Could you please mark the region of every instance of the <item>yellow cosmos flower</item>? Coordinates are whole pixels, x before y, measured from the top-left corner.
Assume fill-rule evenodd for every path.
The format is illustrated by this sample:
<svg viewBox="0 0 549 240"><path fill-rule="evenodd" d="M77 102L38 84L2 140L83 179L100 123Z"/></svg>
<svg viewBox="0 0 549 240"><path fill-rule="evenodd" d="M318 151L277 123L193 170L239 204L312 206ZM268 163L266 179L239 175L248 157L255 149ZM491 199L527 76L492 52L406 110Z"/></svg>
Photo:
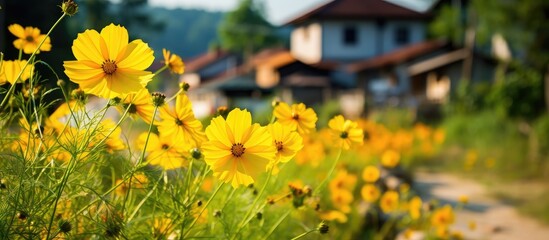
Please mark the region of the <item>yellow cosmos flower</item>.
<svg viewBox="0 0 549 240"><path fill-rule="evenodd" d="M340 211L334 210L331 210L327 211L319 212L319 215L320 219L328 221L332 221L335 220L340 223L346 223L348 220L347 216L342 212Z"/></svg>
<svg viewBox="0 0 549 240"><path fill-rule="evenodd" d="M380 192L380 191L375 185L371 184L367 184L363 186L361 190L361 195L364 200L371 203L377 201L381 193Z"/></svg>
<svg viewBox="0 0 549 240"><path fill-rule="evenodd" d="M329 186L330 190L334 191L339 190L345 190L352 191L354 188L357 181L357 177L353 174L349 174L346 170L342 169L344 170L339 170L336 176L330 181Z"/></svg>
<svg viewBox="0 0 549 240"><path fill-rule="evenodd" d="M295 159L296 163L300 165L307 164L312 167L318 167L322 161L325 157L325 150L324 146L321 141L313 137L304 136L303 140L304 146L302 150L298 152Z"/></svg>
<svg viewBox="0 0 549 240"><path fill-rule="evenodd" d="M352 192L344 189L341 189L337 190L331 189L331 199L334 207L344 213L348 213L351 212L351 203L353 202L354 198Z"/></svg>
<svg viewBox="0 0 549 240"><path fill-rule="evenodd" d="M380 176L380 172L378 168L374 166L367 166L363 171L362 176L363 180L369 183L373 183L377 181L378 180Z"/></svg>
<svg viewBox="0 0 549 240"><path fill-rule="evenodd" d="M196 119L193 112L191 103L186 94L179 94L176 98L175 108L171 109L165 104L160 110L160 117L162 120L156 124L158 126L158 130L162 135L171 139L174 141L183 142L192 146L193 147L197 147L207 139L203 131L201 122Z"/></svg>
<svg viewBox="0 0 549 240"><path fill-rule="evenodd" d="M454 223L455 218L452 207L450 205L446 205L436 210L435 211L431 217L431 222L432 226L441 228L442 227L446 227Z"/></svg>
<svg viewBox="0 0 549 240"><path fill-rule="evenodd" d="M154 60L153 51L149 48L147 44L138 39L128 43L128 32L124 27L117 25L111 24L101 30L101 34L94 30L88 30L79 34L77 38L73 43L72 50L76 61L64 61L65 72L70 80L80 85L80 88L87 93L96 95L108 99L116 97L121 97L126 94L138 92L143 89L153 76L150 71L143 71L150 66Z"/></svg>
<svg viewBox="0 0 549 240"><path fill-rule="evenodd" d="M288 125L293 129L297 129L298 133L302 135L307 134L315 128L317 119L318 119L316 114L312 108L306 108L305 104L301 103L297 104L294 104L290 107L287 103L281 102L274 108L274 114L277 119L277 121L284 125Z"/></svg>
<svg viewBox="0 0 549 240"><path fill-rule="evenodd" d="M275 159L276 149L272 142L272 137L266 127L262 127L258 124L252 124L251 114L247 111L236 108L229 113L226 120L221 116L212 119L211 123L206 129L206 134L209 141L205 142L202 147L206 163L210 166L216 177L225 182L230 182L235 189L240 185L248 185L254 182L256 175L266 170L267 164Z"/></svg>
<svg viewBox="0 0 549 240"><path fill-rule="evenodd" d="M400 160L400 154L397 152L393 150L388 150L384 152L381 158L381 163L383 167L389 168L393 168L397 166L399 164Z"/></svg>
<svg viewBox="0 0 549 240"><path fill-rule="evenodd" d="M349 149L352 143L363 144L363 130L357 127L357 123L349 120L345 120L343 116L339 115L331 119L328 124L333 131L336 135L337 139L337 145L343 147L343 149Z"/></svg>
<svg viewBox="0 0 549 240"><path fill-rule="evenodd" d="M276 164L280 162L287 162L291 160L297 153L297 152L301 150L303 146L303 142L302 138L298 133L294 131L288 126L282 125L276 122L267 126L272 136L274 145L276 146L277 151L275 159L271 165L276 168L272 171L274 175L276 170L277 172Z"/></svg>
<svg viewBox="0 0 549 240"><path fill-rule="evenodd" d="M380 206L383 212L385 213L389 213L394 211L397 210L399 203L399 196L398 192L394 191L386 191L382 196L380 202Z"/></svg>
<svg viewBox="0 0 549 240"><path fill-rule="evenodd" d="M178 74L183 74L185 66L183 61L182 61L181 57L175 54L171 54L171 52L165 49L163 49L164 64L169 68L171 72Z"/></svg>
<svg viewBox="0 0 549 240"><path fill-rule="evenodd" d="M148 140L147 147L146 151L148 152L147 160L151 165L155 166L159 166L166 170L176 169L181 168L187 166L187 162L188 152L189 146L187 146L182 142L175 142L168 138L162 137L155 134L151 133ZM143 149L144 148L148 133L145 132L140 135L137 140L136 144L139 149Z"/></svg>
<svg viewBox="0 0 549 240"><path fill-rule="evenodd" d="M7 82L14 84L18 82L22 82L27 80L32 74L34 70L34 66L30 64L25 68L19 79L16 79L27 62L26 60L16 60L12 61L3 61L2 66L0 70L0 85L4 84Z"/></svg>
<svg viewBox="0 0 549 240"><path fill-rule="evenodd" d="M98 133L96 141L99 142L106 137L107 139L105 142L106 149L109 153L113 153L113 152L118 150L122 150L126 148L125 144L120 137L122 133L121 127L116 126L115 122L110 119L104 119L100 124L98 128Z"/></svg>
<svg viewBox="0 0 549 240"><path fill-rule="evenodd" d="M421 216L421 212L422 202L421 198L417 196L416 196L412 198L409 203L409 212L410 216L413 220L417 220Z"/></svg>
<svg viewBox="0 0 549 240"><path fill-rule="evenodd" d="M126 97L122 98L122 104L118 106L119 111L123 113L129 106L128 113L131 117L138 116L144 121L148 124L150 124L153 118L154 110L154 106L152 101L152 97L148 90L149 89L144 88L136 93L128 94Z"/></svg>
<svg viewBox="0 0 549 240"><path fill-rule="evenodd" d="M44 34L40 34L40 30L38 28L30 27L28 26L24 28L18 24L13 24L8 27L8 30L18 38L13 43L16 49L22 50L26 54L32 54L37 48L41 41L43 41L45 37L46 39L45 41L37 52L38 54L41 51L50 51L51 47L50 38Z"/></svg>

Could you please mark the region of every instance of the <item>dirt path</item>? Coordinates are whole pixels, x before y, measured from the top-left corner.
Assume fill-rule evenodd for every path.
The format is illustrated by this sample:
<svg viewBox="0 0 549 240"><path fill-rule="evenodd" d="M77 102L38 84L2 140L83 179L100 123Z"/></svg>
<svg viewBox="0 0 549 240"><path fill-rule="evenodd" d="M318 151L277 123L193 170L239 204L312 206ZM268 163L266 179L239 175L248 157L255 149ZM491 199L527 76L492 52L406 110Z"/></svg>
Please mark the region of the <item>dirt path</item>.
<svg viewBox="0 0 549 240"><path fill-rule="evenodd" d="M468 179L460 178L449 174L420 172L415 175L415 187L424 199L438 199L442 204L449 203L454 206L461 195L467 195L469 198L469 202L465 208L457 213L456 222L454 225L454 229L462 231L466 239L513 240L527 239L530 240L549 240L549 227L545 226L534 220L519 214L515 208L495 199L489 195L485 187L479 183ZM468 228L469 222L476 221L476 229L473 231ZM547 199L539 199L544 201Z"/></svg>

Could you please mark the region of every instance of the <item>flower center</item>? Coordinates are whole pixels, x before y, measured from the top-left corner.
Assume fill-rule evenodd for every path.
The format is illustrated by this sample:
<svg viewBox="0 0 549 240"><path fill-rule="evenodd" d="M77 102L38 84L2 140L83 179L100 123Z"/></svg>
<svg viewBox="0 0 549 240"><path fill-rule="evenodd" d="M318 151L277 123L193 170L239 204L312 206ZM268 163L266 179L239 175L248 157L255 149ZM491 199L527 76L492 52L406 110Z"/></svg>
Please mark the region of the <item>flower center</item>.
<svg viewBox="0 0 549 240"><path fill-rule="evenodd" d="M340 134L340 138L345 139L348 137L348 133L347 132L343 132Z"/></svg>
<svg viewBox="0 0 549 240"><path fill-rule="evenodd" d="M295 120L299 120L299 114L295 113L292 113L292 118Z"/></svg>
<svg viewBox="0 0 549 240"><path fill-rule="evenodd" d="M170 146L166 144L162 144L161 147L163 150L167 150L169 147Z"/></svg>
<svg viewBox="0 0 549 240"><path fill-rule="evenodd" d="M27 42L34 42L34 38L31 36L26 36L25 39Z"/></svg>
<svg viewBox="0 0 549 240"><path fill-rule="evenodd" d="M283 150L283 142L281 141L276 141L275 139L275 143L277 150L278 152L279 150L279 152Z"/></svg>
<svg viewBox="0 0 549 240"><path fill-rule="evenodd" d="M106 74L108 74L110 75L117 71L117 66L114 60L107 60L101 65L103 70Z"/></svg>
<svg viewBox="0 0 549 240"><path fill-rule="evenodd" d="M175 121L176 125L181 126L183 125L183 121L182 121L179 119L175 119Z"/></svg>
<svg viewBox="0 0 549 240"><path fill-rule="evenodd" d="M238 157L242 156L244 153L246 148L240 143L235 143L237 144L233 144L231 148L231 153L234 155L232 156Z"/></svg>

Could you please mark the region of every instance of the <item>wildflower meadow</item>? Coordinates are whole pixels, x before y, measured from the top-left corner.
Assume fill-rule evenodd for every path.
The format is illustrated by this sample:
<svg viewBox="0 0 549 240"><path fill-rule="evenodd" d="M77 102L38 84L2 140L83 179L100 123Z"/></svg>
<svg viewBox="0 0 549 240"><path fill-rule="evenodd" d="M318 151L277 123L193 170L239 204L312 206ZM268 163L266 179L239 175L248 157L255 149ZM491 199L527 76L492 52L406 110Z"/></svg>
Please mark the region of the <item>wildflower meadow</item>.
<svg viewBox="0 0 549 240"><path fill-rule="evenodd" d="M192 109L192 103L186 95L189 85L183 81L175 95L148 91L148 83L165 80L158 74L165 71L178 75L184 73L185 65L181 58L165 49L152 49L141 39L131 39L127 29L115 22L100 29L88 29L75 36L71 49L73 57L62 62L43 62L40 57L51 50L50 35L60 21L70 21L69 16L79 13L77 4L70 0L61 3L60 19L49 30L15 24L8 26L9 33L17 37L12 46L20 51L17 59L0 58L0 82L2 89L0 142L0 239L345 239L437 239L461 239L461 233L452 228L456 212L468 202L463 198L457 207L420 198L413 187L413 173L407 169L416 158L427 158L436 154L445 138L444 131L418 123L411 128L391 129L370 119L347 119L341 115L330 117L327 126L318 126L317 111L302 103L273 101L268 124L259 124L246 108L219 108L215 114L205 119L197 119ZM49 87L36 67L53 71L52 65L62 65L68 79L53 79L57 86ZM153 73L154 51L163 51L162 67ZM54 91L62 91L62 99L52 101L47 97Z"/></svg>

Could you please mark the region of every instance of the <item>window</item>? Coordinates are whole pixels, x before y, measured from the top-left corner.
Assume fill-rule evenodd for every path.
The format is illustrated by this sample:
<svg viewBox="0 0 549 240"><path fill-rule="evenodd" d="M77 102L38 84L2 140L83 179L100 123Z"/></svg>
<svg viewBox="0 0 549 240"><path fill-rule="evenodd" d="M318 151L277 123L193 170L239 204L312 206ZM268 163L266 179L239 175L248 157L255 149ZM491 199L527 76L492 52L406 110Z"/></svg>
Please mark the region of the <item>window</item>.
<svg viewBox="0 0 549 240"><path fill-rule="evenodd" d="M395 33L395 43L398 45L404 45L409 43L410 41L410 34L409 29L403 26L400 26L396 28Z"/></svg>
<svg viewBox="0 0 549 240"><path fill-rule="evenodd" d="M357 30L355 26L345 26L343 30L343 43L346 45L352 46L357 44L358 40Z"/></svg>

